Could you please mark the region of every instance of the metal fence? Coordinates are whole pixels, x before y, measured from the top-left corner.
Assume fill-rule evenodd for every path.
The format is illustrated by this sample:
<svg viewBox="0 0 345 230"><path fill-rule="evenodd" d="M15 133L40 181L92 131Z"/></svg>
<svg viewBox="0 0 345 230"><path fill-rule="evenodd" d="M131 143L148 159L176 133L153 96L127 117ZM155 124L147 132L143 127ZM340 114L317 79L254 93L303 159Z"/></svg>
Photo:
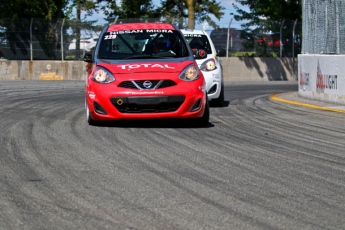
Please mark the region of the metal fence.
<svg viewBox="0 0 345 230"><path fill-rule="evenodd" d="M95 44L101 31L105 25L96 24L93 22L78 22L74 20L50 20L34 19L6 20L0 19L0 58L11 60L81 60L86 52L90 51ZM216 48L222 48L228 50L228 56L265 56L274 54L278 56L290 57L295 56L300 53L302 28L301 22L293 21L283 21L277 31L268 31L263 28L253 30L250 35L245 33L240 28L239 22L231 22L232 20L227 24L219 24L219 28L215 29L201 25L196 25L196 29L204 29L208 33L215 44ZM153 19L149 21L157 21L157 19ZM118 20L116 23L125 21Z"/></svg>
<svg viewBox="0 0 345 230"><path fill-rule="evenodd" d="M261 24L253 26L250 30L245 31L237 27L232 27L233 23L231 19L229 24L221 28L211 30L207 30L216 48L226 49L227 53L227 56L236 56L277 57L296 57L301 52L302 22L298 22L298 20L282 20L278 22L266 22L263 20ZM271 28L276 28L272 30L267 29L267 23L272 24Z"/></svg>
<svg viewBox="0 0 345 230"><path fill-rule="evenodd" d="M11 60L56 60L81 59L84 53L90 50L92 44L87 44L93 42L92 38L97 38L103 27L102 25L94 25L89 22L77 22L73 20L68 21L63 19L59 20L27 19L13 20L8 20L0 19L0 58ZM80 39L79 46L79 50L75 42ZM78 33L80 36L76 37Z"/></svg>
<svg viewBox="0 0 345 230"><path fill-rule="evenodd" d="M345 0L303 0L302 15L303 13L303 39L302 54L345 54Z"/></svg>

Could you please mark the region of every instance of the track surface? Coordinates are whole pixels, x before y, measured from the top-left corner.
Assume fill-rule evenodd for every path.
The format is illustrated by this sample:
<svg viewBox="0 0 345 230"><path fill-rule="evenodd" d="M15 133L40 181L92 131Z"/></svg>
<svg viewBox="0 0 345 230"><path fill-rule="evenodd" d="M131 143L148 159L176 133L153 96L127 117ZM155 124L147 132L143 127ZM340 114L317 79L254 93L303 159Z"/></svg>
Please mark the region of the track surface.
<svg viewBox="0 0 345 230"><path fill-rule="evenodd" d="M106 126L95 127L87 125L84 107L84 81L5 81L0 83L0 229L165 229L211 229L241 229L245 230L256 229L310 229L314 230L345 229L345 114L322 111L274 101L269 98L269 94L297 90L297 85L289 83L245 84L229 85L225 87L226 104L223 108L212 107L209 128L190 128L175 122L129 122L110 124Z"/></svg>

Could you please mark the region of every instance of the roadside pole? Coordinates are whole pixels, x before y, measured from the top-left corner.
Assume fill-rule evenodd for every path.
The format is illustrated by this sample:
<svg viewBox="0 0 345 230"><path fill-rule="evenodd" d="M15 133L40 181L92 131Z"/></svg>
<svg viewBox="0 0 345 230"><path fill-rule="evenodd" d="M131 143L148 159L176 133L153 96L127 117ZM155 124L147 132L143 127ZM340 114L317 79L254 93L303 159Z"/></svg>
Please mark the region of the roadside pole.
<svg viewBox="0 0 345 230"><path fill-rule="evenodd" d="M31 18L30 29L30 60L33 61L33 50L32 39L33 41L32 36L32 30L33 18Z"/></svg>
<svg viewBox="0 0 345 230"><path fill-rule="evenodd" d="M280 27L280 58L282 58L283 45L282 42L282 30L285 20L286 19L283 19Z"/></svg>
<svg viewBox="0 0 345 230"><path fill-rule="evenodd" d="M228 57L229 43L230 28L233 18L232 20L232 17L229 23L227 37L227 46L226 53L226 57Z"/></svg>
<svg viewBox="0 0 345 230"><path fill-rule="evenodd" d="M63 19L61 27L61 51L62 61L64 61L64 51L65 53L64 49L64 45L63 32L63 28L65 19Z"/></svg>

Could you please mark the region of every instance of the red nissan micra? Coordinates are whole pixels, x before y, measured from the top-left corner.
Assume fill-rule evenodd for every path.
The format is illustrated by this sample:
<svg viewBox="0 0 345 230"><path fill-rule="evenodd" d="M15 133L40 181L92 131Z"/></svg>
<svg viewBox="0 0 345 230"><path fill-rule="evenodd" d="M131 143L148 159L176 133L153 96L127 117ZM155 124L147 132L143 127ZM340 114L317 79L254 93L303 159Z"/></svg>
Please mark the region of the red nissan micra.
<svg viewBox="0 0 345 230"><path fill-rule="evenodd" d="M172 24L164 23L125 23L123 24L113 24L104 28L93 52L85 55L84 59L89 65L88 75L86 81L86 106L87 120L90 125L94 125L99 121L105 121L126 119L151 119L172 118L191 119L197 126L207 126L209 121L209 106L205 86L205 80L194 59L204 58L207 53L203 50L191 50L180 30Z"/></svg>

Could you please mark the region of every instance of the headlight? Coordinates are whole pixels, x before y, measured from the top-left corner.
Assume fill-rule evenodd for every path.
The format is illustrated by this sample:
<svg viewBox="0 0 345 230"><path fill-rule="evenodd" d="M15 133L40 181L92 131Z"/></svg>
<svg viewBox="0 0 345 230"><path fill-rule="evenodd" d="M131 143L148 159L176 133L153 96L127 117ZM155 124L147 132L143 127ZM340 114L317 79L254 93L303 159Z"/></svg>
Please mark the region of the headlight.
<svg viewBox="0 0 345 230"><path fill-rule="evenodd" d="M105 69L100 67L96 67L95 71L94 72L94 76L93 74L92 80L99 83L103 83L105 84L110 83L114 81L115 81L115 77L109 71Z"/></svg>
<svg viewBox="0 0 345 230"><path fill-rule="evenodd" d="M179 77L181 80L188 81L192 81L198 79L200 77L198 73L198 70L196 66L192 64L192 65L187 66L180 74Z"/></svg>
<svg viewBox="0 0 345 230"><path fill-rule="evenodd" d="M212 58L210 59L209 59L202 63L202 65L200 67L201 70L204 71L211 71L217 69L216 63L214 59Z"/></svg>

